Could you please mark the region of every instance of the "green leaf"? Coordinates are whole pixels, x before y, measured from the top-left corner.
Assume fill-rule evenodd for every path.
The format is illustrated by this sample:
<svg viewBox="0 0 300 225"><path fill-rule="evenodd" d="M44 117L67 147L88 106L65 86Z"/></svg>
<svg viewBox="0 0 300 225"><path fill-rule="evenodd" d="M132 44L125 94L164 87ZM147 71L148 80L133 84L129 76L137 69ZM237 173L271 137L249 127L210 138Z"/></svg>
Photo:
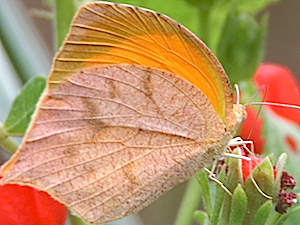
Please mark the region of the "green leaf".
<svg viewBox="0 0 300 225"><path fill-rule="evenodd" d="M196 174L196 178L201 187L205 203L207 213L209 217L212 215L212 206L210 196L210 194L208 182L208 176L207 174L203 169Z"/></svg>
<svg viewBox="0 0 300 225"><path fill-rule="evenodd" d="M216 1L216 4L208 10L206 11L200 9L200 17L203 22L200 23L201 27L200 28L201 35L200 38L204 38L204 42L209 46L213 53L217 54L217 48L221 40L225 22L230 12L231 11L229 5L225 3L227 2L221 1Z"/></svg>
<svg viewBox="0 0 300 225"><path fill-rule="evenodd" d="M262 59L263 55L263 51L265 40L267 17L263 17L262 21L260 25L256 22L254 17L244 13L243 14L239 14L232 12L226 21L224 27L223 31L217 50L217 56L222 64L230 79L232 83L237 83L242 80L249 79L252 77Z"/></svg>
<svg viewBox="0 0 300 225"><path fill-rule="evenodd" d="M43 76L38 76L28 82L25 86L23 90L22 90L14 101L4 126L8 135L16 136L19 135L19 136L24 134L26 130L31 119L31 115L33 114L36 104L38 101L41 94L45 87L46 83L46 78Z"/></svg>
<svg viewBox="0 0 300 225"><path fill-rule="evenodd" d="M223 202L225 195L228 195L225 191L220 185L216 184L216 192L214 201L214 205L212 215L210 220L211 224L212 225L217 225L218 223L219 217L223 203ZM226 173L226 166L223 166L218 176L218 180L224 184L225 183Z"/></svg>
<svg viewBox="0 0 300 225"><path fill-rule="evenodd" d="M287 213L280 217L280 218L275 225L281 225L285 224L285 222L291 215L295 213L300 212L300 206L298 206L289 211ZM298 220L297 222L299 222Z"/></svg>
<svg viewBox="0 0 300 225"><path fill-rule="evenodd" d="M252 223L252 225L265 225L266 222L271 211L273 207L272 201L270 200L269 200L264 203L264 204L260 206L255 215L254 219Z"/></svg>
<svg viewBox="0 0 300 225"><path fill-rule="evenodd" d="M261 191L267 195L272 196L273 192L274 180L273 165L270 160L269 157L266 157L263 162L262 162L256 167L252 173L253 178L260 189ZM245 189L248 199L248 203L247 210L243 223L245 225L251 224L259 207L267 201L267 198L260 193L256 186L255 186L249 176L249 178L246 180L244 189Z"/></svg>
<svg viewBox="0 0 300 225"><path fill-rule="evenodd" d="M300 219L300 215L299 208L300 206L297 206L291 210L294 212L288 216L287 221L286 219L284 224L287 225L291 224L295 224L299 223ZM288 214L289 212L289 208L287 212ZM299 199L298 197L298 201L299 203ZM299 197L299 192L298 195Z"/></svg>
<svg viewBox="0 0 300 225"><path fill-rule="evenodd" d="M242 222L246 211L247 205L247 199L246 194L241 185L242 184L238 184L233 193L231 206L231 210L229 222L229 225L240 225Z"/></svg>
<svg viewBox="0 0 300 225"><path fill-rule="evenodd" d="M267 220L268 221L264 224L267 225L274 225L280 218L281 217L284 215L280 214L274 210L273 211L272 209L271 214Z"/></svg>
<svg viewBox="0 0 300 225"><path fill-rule="evenodd" d="M237 185L243 183L242 177L241 164L241 160L236 158L232 158L228 157L226 160L226 163L228 166L227 181L226 179L225 186L232 192L234 191ZM231 207L232 197L227 194L225 194L225 196L223 204L222 214L220 220L220 224L228 224L231 210ZM240 148L236 148L233 152L233 154L241 155L241 151Z"/></svg>

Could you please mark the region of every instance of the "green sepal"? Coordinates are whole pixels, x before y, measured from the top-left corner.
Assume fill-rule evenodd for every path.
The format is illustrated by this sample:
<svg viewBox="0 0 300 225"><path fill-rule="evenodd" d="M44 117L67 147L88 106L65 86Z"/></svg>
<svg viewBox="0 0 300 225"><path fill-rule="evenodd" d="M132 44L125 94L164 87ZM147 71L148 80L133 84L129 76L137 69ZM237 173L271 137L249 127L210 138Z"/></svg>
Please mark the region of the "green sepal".
<svg viewBox="0 0 300 225"><path fill-rule="evenodd" d="M274 225L283 215L275 211L275 210L276 209L272 210L268 218L266 223L263 225Z"/></svg>
<svg viewBox="0 0 300 225"><path fill-rule="evenodd" d="M242 184L238 184L233 193L231 205L231 210L229 222L229 225L240 225L242 222L246 211L247 205L247 198L246 194L241 185Z"/></svg>
<svg viewBox="0 0 300 225"><path fill-rule="evenodd" d="M253 170L252 175L254 180L262 192L267 195L273 197L272 194L273 194L274 178L273 165L270 160L268 156ZM266 201L267 201L267 198L260 193L257 187L254 185L250 175L247 179L245 183L244 189L245 189L248 199L248 203L247 210L244 220L243 224L246 225L251 224L259 207Z"/></svg>
<svg viewBox="0 0 300 225"><path fill-rule="evenodd" d="M272 201L271 200L267 200L264 204L259 207L255 215L254 220L253 220L251 225L265 225L266 222L271 211L273 207Z"/></svg>
<svg viewBox="0 0 300 225"><path fill-rule="evenodd" d="M285 165L287 161L287 155L286 153L282 153L278 159L277 163L275 168L276 176L274 184L272 196L276 196L278 195L280 190L282 173Z"/></svg>
<svg viewBox="0 0 300 225"><path fill-rule="evenodd" d="M225 185L229 190L232 194L237 185L243 183L241 165L241 160L236 158L229 157L227 158L226 159L226 164L228 165L228 169L227 178L226 180ZM220 220L220 224L228 224L229 222L229 218L231 210L231 205L232 197L226 194L224 198L222 214ZM240 155L241 155L241 151L240 148L236 148L233 152L233 154Z"/></svg>

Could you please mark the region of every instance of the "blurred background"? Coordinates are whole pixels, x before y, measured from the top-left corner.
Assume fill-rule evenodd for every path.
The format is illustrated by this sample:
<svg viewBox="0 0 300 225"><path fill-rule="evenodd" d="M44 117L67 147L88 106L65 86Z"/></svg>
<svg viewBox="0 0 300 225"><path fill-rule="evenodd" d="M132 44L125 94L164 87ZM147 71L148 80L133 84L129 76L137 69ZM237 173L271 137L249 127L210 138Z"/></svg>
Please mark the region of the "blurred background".
<svg viewBox="0 0 300 225"><path fill-rule="evenodd" d="M0 48L0 121L5 121L12 102L25 82L32 77L41 74L48 75L53 57L56 52L54 32L54 26L47 13L50 10L44 0L0 0L0 29L1 33ZM270 6L266 10L270 17L268 29L267 40L264 62L270 62L284 65L290 68L300 81L300 1L296 0L283 0ZM177 211L185 184L176 187L153 204L143 210L140 214L145 224L168 225L172 224ZM138 218L134 217L128 222L123 222L122 224L140 225L143 224ZM0 164L7 160L9 156L0 151ZM20 65L16 68L11 62L11 57L15 57L12 61L19 61ZM18 75L20 70L26 75L22 77ZM28 65L35 69L26 71ZM36 9L41 9L46 11L40 11L36 14ZM150 0L159 2L162 0Z"/></svg>

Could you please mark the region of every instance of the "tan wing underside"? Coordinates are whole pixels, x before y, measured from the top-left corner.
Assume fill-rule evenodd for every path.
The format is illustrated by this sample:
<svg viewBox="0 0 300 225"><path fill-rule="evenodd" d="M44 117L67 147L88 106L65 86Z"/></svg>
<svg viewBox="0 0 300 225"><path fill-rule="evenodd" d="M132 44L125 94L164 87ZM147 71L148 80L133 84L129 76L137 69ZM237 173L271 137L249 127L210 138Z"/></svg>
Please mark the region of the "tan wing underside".
<svg viewBox="0 0 300 225"><path fill-rule="evenodd" d="M167 72L129 65L122 65L87 69L69 76L66 80L56 83L56 87L46 91L41 101L25 140L17 154L1 171L4 176L1 182L20 183L35 186L47 191L53 195L60 201L67 205L78 215L90 223L100 224L115 220L139 210L152 202L162 194L177 184L187 179L200 169L214 157L220 156L228 140L224 140L224 129L221 121L213 110L211 105L203 93L189 83Z"/></svg>
<svg viewBox="0 0 300 225"><path fill-rule="evenodd" d="M96 65L115 64L125 63L139 65L161 69L182 77L196 86L207 96L220 118L224 121L232 110L233 101L231 88L227 77L221 65L204 43L189 31L175 21L167 17L148 10L133 7L127 5L107 3L102 2L100 3L89 3L81 7L73 22L68 37L56 58L52 70L51 81L58 81L69 74L79 69Z"/></svg>

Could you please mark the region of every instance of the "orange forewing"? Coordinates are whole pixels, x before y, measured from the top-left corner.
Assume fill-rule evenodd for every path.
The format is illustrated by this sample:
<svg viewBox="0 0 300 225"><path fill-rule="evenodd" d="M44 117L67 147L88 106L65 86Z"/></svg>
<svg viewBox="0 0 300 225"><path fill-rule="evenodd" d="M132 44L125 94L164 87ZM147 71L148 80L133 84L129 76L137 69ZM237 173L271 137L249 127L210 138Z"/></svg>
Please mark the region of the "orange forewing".
<svg viewBox="0 0 300 225"><path fill-rule="evenodd" d="M58 81L68 74L73 72L80 68L110 64L117 64L124 63L147 66L165 70L177 75L189 81L200 89L208 98L222 120L228 115L228 111L231 110L233 102L231 88L228 79L221 66L217 60L206 46L196 36L173 20L163 15L159 15L153 11L143 10L130 6L126 7L118 4L92 3L84 6L80 9L73 22L69 35L56 59L51 77L51 81Z"/></svg>

